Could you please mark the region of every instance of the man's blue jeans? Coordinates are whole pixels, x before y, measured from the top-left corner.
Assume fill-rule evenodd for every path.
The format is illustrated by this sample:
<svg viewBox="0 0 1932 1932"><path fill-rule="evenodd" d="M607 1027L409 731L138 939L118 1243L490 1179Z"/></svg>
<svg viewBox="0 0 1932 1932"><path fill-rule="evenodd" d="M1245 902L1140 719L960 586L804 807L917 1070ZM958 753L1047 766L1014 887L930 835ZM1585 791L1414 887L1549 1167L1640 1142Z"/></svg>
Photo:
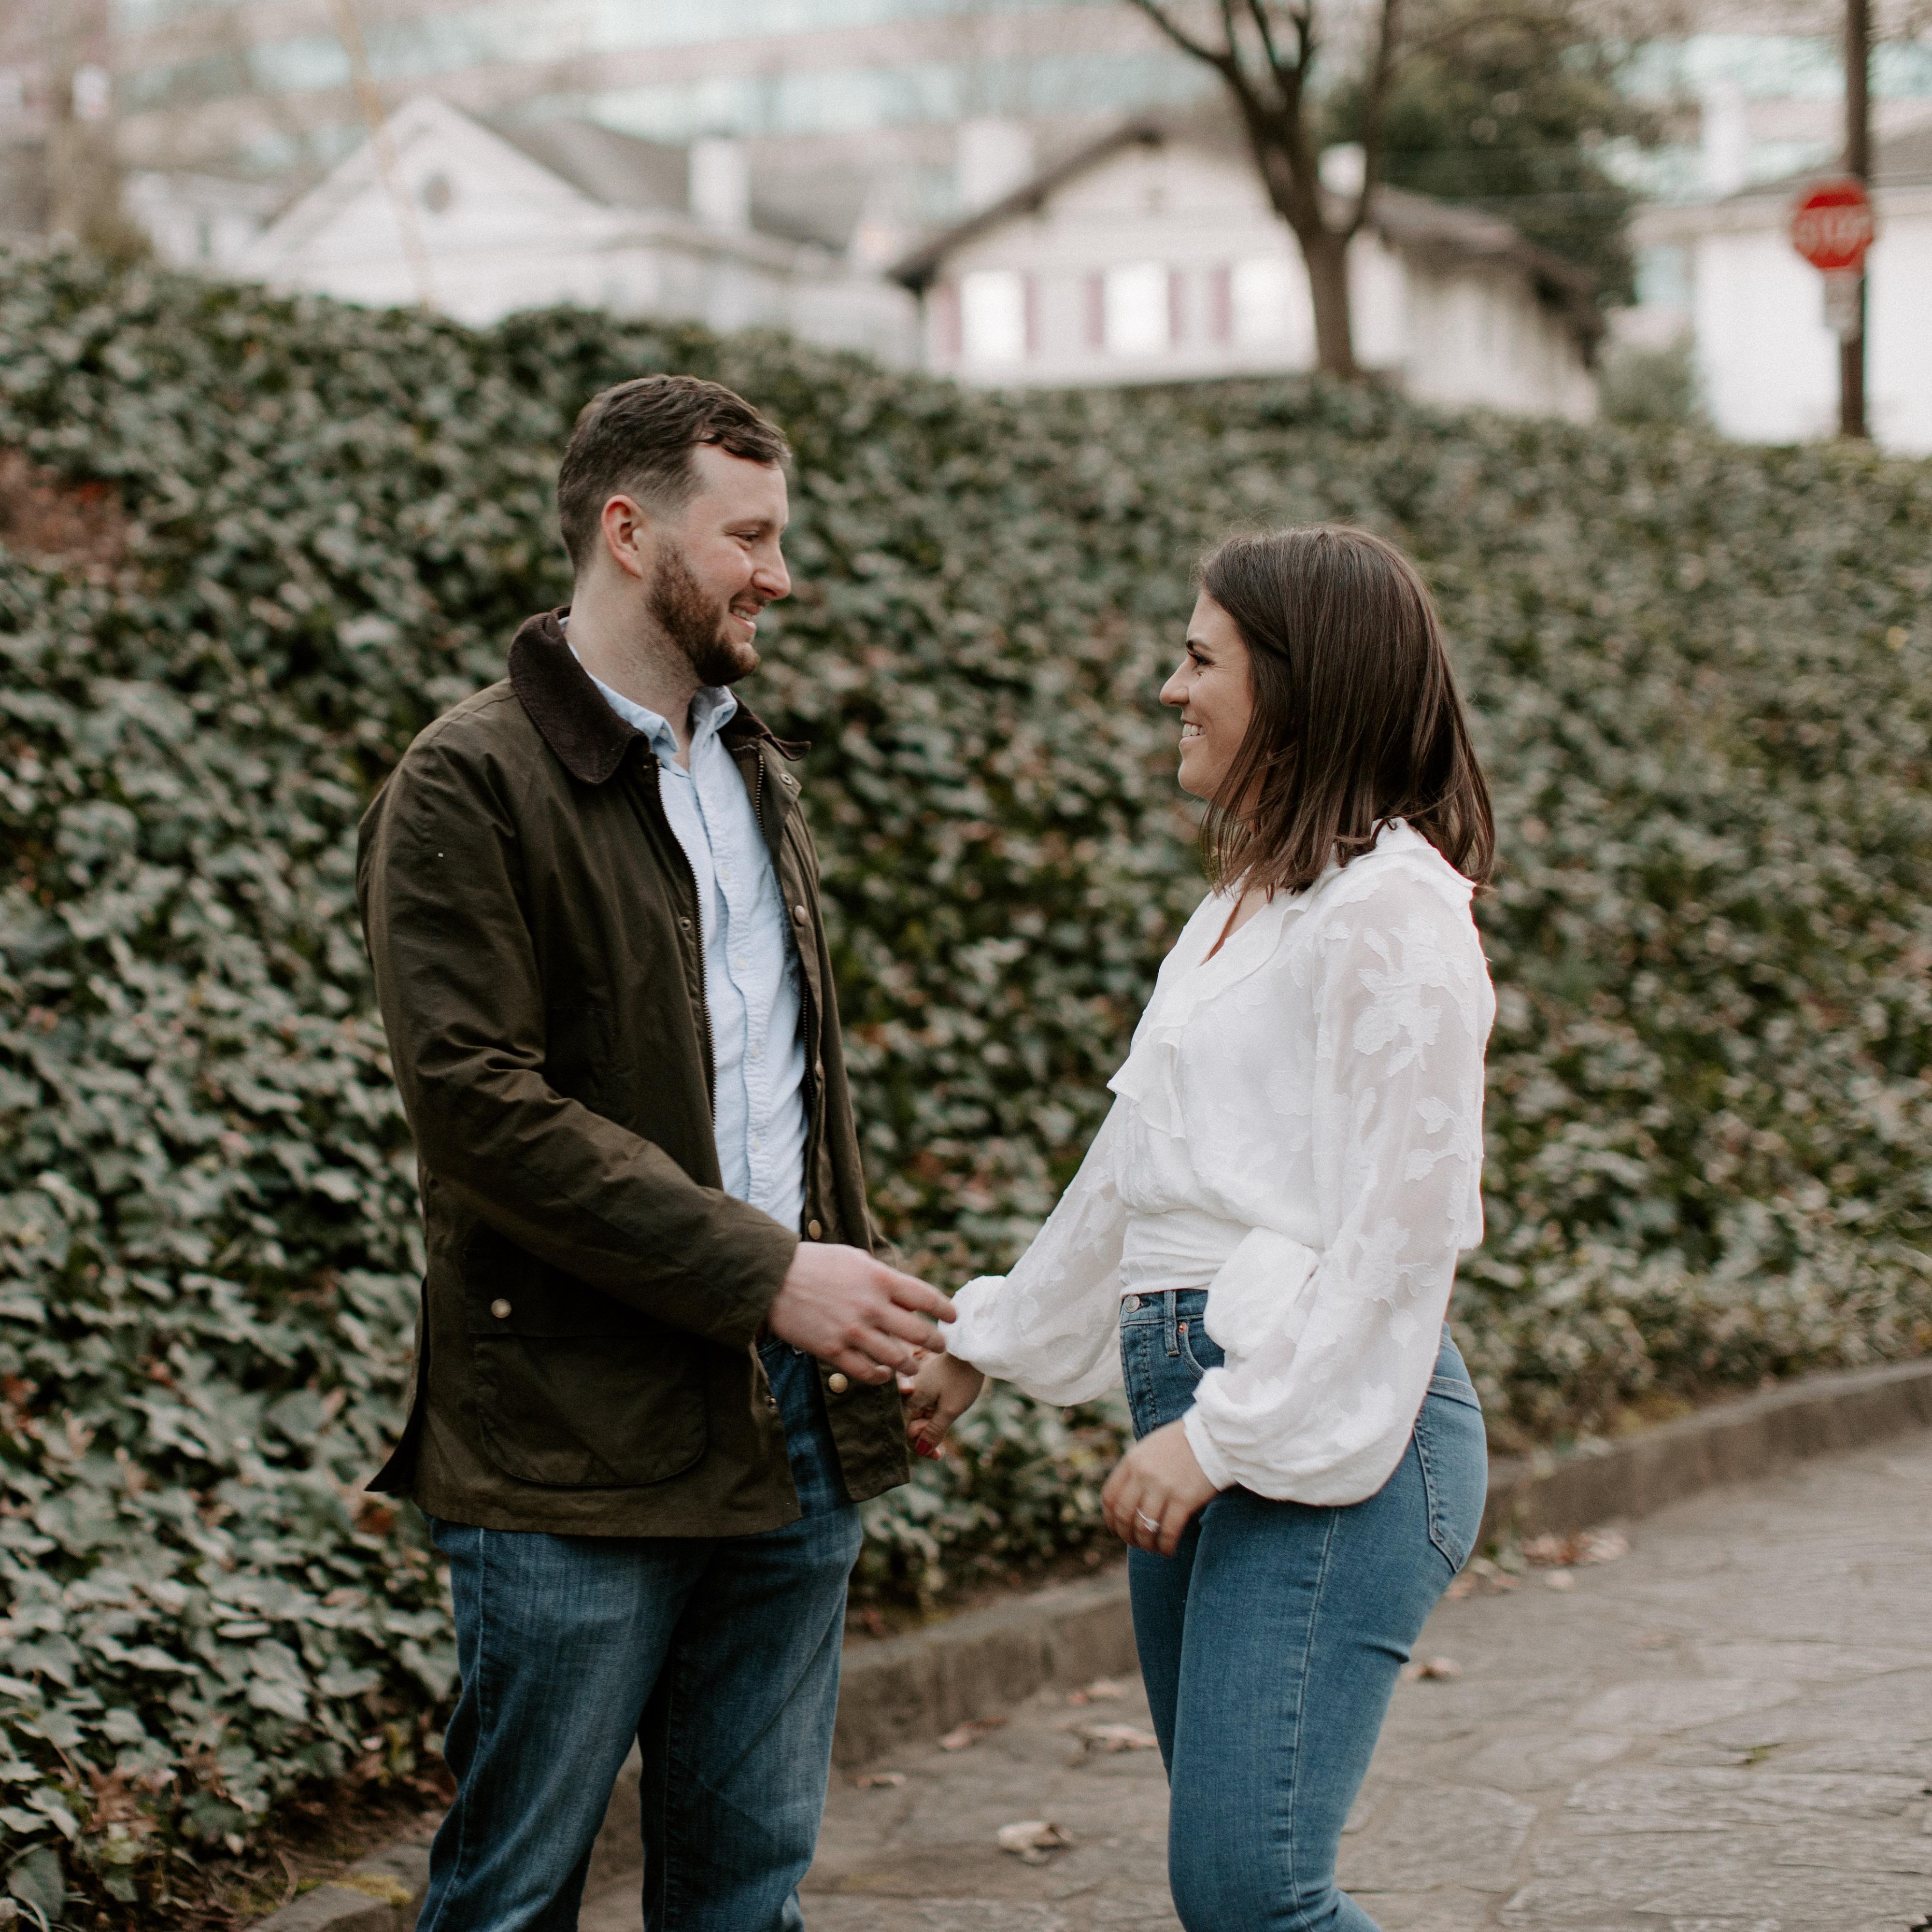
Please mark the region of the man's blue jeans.
<svg viewBox="0 0 1932 1932"><path fill-rule="evenodd" d="M1177 1912L1186 1932L1375 1932L1374 1921L1335 1886L1335 1861L1342 1826L1368 1767L1398 1674L1430 1610L1468 1554L1479 1528L1487 1478L1484 1431L1475 1392L1446 1329L1433 1378L1401 1464L1376 1496L1345 1508L1271 1501L1239 1487L1221 1492L1191 1523L1172 1558L1131 1551L1130 1576L1137 1648L1171 1786L1169 1872ZM1223 1359L1202 1327L1204 1290L1133 1298L1124 1304L1120 1347L1136 1435L1178 1420L1192 1405L1201 1374Z"/></svg>
<svg viewBox="0 0 1932 1932"><path fill-rule="evenodd" d="M634 1738L641 1745L644 1921L650 1932L790 1932L803 1924L795 1893L813 1857L829 1774L848 1580L860 1546L859 1511L846 1498L812 1361L782 1342L766 1342L762 1354L780 1409L803 1517L764 1534L713 1539L561 1537L434 1522L434 1540L450 1563L461 1686L444 1746L458 1796L435 1839L420 1932L572 1932L591 1853L616 1774Z"/></svg>

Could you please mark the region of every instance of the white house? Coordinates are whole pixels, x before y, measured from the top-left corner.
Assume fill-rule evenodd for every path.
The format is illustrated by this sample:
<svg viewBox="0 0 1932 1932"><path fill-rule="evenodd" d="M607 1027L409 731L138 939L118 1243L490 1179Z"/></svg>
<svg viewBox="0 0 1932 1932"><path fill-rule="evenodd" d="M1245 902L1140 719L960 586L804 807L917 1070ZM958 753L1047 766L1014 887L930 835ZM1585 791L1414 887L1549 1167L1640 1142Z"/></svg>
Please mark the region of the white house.
<svg viewBox="0 0 1932 1932"><path fill-rule="evenodd" d="M1840 346L1823 314L1823 278L1793 250L1788 233L1792 206L1812 175L1746 188L1725 196L1640 210L1633 233L1647 265L1646 300L1629 315L1628 333L1651 342L1689 336L1706 406L1719 429L1742 440L1783 442L1823 436L1836 430L1838 408ZM1880 445L1905 453L1932 453L1932 117L1876 142L1871 186L1879 236L1868 257L1867 388L1868 424Z"/></svg>
<svg viewBox="0 0 1932 1932"><path fill-rule="evenodd" d="M587 122L556 118L527 126L486 125L434 97L418 97L397 111L382 130L268 225L232 266L275 286L381 305L422 302L462 320L484 324L515 310L569 302L621 314L698 320L727 331L760 323L789 328L807 339L868 350L890 362L912 359L915 307L905 292L816 238L779 230L754 205L742 148L733 141L700 141L688 149L642 140Z"/></svg>
<svg viewBox="0 0 1932 1932"><path fill-rule="evenodd" d="M1215 124L1135 121L1031 178L899 261L892 272L922 298L926 365L980 384L1042 386L1173 381L1307 369L1316 360L1312 309L1307 277L1294 238L1270 206L1246 148ZM1532 246L1505 223L1412 194L1384 188L1372 199L1370 220L1349 254L1356 358L1421 399L1587 419L1595 410L1593 350L1603 328L1588 276Z"/></svg>

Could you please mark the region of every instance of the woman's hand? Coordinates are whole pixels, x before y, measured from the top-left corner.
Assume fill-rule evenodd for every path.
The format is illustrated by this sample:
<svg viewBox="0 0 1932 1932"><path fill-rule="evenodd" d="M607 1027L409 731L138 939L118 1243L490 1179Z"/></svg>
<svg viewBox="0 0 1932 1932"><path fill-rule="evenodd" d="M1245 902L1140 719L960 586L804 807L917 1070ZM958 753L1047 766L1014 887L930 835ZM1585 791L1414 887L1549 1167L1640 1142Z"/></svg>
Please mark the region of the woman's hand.
<svg viewBox="0 0 1932 1932"><path fill-rule="evenodd" d="M1136 1444L1117 1466L1102 1492L1103 1512L1108 1529L1136 1548L1172 1556L1188 1522L1219 1492L1204 1474L1180 1421L1154 1430Z"/></svg>
<svg viewBox="0 0 1932 1932"><path fill-rule="evenodd" d="M986 1378L979 1370L940 1350L922 1350L913 1373L901 1373L898 1384L904 1402L908 1437L917 1453L934 1460L952 1425L980 1396Z"/></svg>

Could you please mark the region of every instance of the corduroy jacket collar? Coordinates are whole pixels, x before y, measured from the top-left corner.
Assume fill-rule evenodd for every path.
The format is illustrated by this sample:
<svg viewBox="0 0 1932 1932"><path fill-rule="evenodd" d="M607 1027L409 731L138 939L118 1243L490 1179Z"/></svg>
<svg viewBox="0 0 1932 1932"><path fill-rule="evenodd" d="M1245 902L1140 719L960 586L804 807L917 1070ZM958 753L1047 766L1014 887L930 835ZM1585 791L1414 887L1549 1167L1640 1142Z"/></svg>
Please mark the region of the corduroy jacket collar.
<svg viewBox="0 0 1932 1932"><path fill-rule="evenodd" d="M616 773L632 742L644 736L608 706L566 642L562 621L569 614L567 606L531 616L519 628L509 651L508 673L513 690L551 749L572 776L586 784L602 784ZM762 740L790 760L799 758L807 748L779 740L740 700L736 713L719 735L728 745Z"/></svg>

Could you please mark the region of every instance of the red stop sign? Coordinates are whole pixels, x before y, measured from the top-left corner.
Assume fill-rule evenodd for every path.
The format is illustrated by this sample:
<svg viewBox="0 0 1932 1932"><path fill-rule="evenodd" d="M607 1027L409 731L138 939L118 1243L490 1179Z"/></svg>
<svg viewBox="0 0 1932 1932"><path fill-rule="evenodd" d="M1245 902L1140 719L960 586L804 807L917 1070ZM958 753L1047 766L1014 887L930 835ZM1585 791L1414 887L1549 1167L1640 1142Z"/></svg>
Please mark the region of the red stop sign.
<svg viewBox="0 0 1932 1932"><path fill-rule="evenodd" d="M1844 177L1817 184L1794 206L1790 235L1795 248L1814 267L1827 273L1858 269L1875 235L1875 223L1868 194L1863 182L1854 177Z"/></svg>

